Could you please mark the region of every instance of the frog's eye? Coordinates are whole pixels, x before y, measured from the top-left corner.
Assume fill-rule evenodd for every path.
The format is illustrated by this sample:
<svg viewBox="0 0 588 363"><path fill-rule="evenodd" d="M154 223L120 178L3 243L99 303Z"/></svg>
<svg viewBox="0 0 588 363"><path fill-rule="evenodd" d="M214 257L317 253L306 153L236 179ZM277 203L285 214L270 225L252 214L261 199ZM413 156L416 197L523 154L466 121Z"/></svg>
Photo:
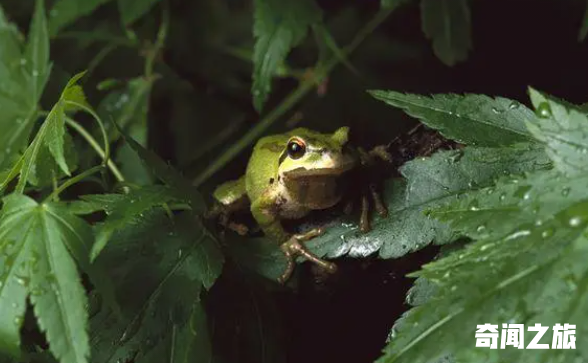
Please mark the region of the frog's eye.
<svg viewBox="0 0 588 363"><path fill-rule="evenodd" d="M290 140L287 146L287 151L290 158L294 159L298 159L302 157L305 153L306 149L305 145L301 140L297 139Z"/></svg>

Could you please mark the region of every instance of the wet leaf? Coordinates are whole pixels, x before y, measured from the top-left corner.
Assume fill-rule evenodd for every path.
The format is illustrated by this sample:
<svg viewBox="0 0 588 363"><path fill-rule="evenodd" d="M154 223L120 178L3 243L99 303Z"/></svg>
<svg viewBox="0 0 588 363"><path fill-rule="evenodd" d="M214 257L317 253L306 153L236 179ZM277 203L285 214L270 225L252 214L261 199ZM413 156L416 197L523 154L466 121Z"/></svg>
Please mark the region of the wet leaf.
<svg viewBox="0 0 588 363"><path fill-rule="evenodd" d="M90 195L82 196L81 199L96 205L102 201L106 202L101 208L107 212L107 218L98 228L96 242L92 248L91 257L93 261L104 248L115 232L134 222L144 213L154 208L162 206L166 203L172 201L181 201L182 199L170 189L162 186L150 186L132 190L128 193L117 196L109 196L104 194L95 196Z"/></svg>
<svg viewBox="0 0 588 363"><path fill-rule="evenodd" d="M20 170L20 177L16 188L17 192L22 193L31 177L35 178L36 174L47 175L51 172L51 163L47 163L49 153L65 175L70 175L70 169L64 151L64 146L67 132L65 129L65 114L67 101L78 100L83 94L75 83L80 78L82 73L73 77L67 85L62 93L60 98L50 111L34 139L25 152ZM45 156L43 163L39 163L39 157ZM43 172L37 173L37 168L43 168ZM71 99L74 94L76 98ZM72 92L72 88L77 90Z"/></svg>
<svg viewBox="0 0 588 363"><path fill-rule="evenodd" d="M25 298L29 296L40 327L45 332L51 352L63 363L82 363L88 361L89 347L87 328L86 296L79 278L75 262L68 250L69 246L84 244L84 222L66 213L55 214L54 204L39 204L32 199L22 195L12 194L4 199L4 206L0 223L0 248L4 253L0 261L2 271L0 294L0 318L2 322L3 349L18 355L20 342L19 329L22 324L26 305Z"/></svg>
<svg viewBox="0 0 588 363"><path fill-rule="evenodd" d="M529 119L527 125L533 136L546 144L546 152L553 161L556 168L564 173L577 174L588 171L588 162L586 162L588 153L588 116L581 108L542 94L530 87L529 94L538 116Z"/></svg>
<svg viewBox="0 0 588 363"><path fill-rule="evenodd" d="M588 219L588 201L585 199L562 210L542 225L521 226L519 230L503 238L495 239L482 239L467 246L465 250L456 252L443 259L429 264L413 276L424 277L438 286L438 290L433 299L411 310L378 362L428 362L448 353L454 353L458 361L476 361L497 362L507 360L520 362L555 361L569 361L586 358L583 350L488 350L475 348L474 328L476 324L510 322L530 326L539 323L545 326L552 326L557 323L582 321L587 307L585 283L588 270L584 262L588 255L588 244L585 235ZM547 342L551 342L551 329L543 339ZM578 324L578 337L586 329Z"/></svg>
<svg viewBox="0 0 588 363"><path fill-rule="evenodd" d="M217 248L213 238L191 214L182 214L172 223L161 211L154 210L139 217L136 223L126 225L116 232L108 248L104 250L96 261L103 261L109 268L109 277L117 282L117 296L123 312L123 319L117 319L110 309L103 309L91 319L93 362L117 362L132 358L137 362L155 362L162 357L169 359L171 353L180 354L176 359L190 358L194 360L209 356L210 350L204 312L199 304L203 283L211 284L218 275L222 266L222 256L210 251ZM206 270L204 275L200 265L205 256L216 256L215 268ZM179 347L179 341L173 338L172 331L176 338L188 343Z"/></svg>
<svg viewBox="0 0 588 363"><path fill-rule="evenodd" d="M536 119L535 114L525 106L516 101L499 97L493 98L483 95L469 94L465 95L449 94L437 94L429 97L392 91L371 91L372 96L391 105L402 109L409 115L418 119L426 125L434 129L439 130L442 135L459 143L482 146L507 146L519 142L528 142L534 140L525 126L525 121Z"/></svg>
<svg viewBox="0 0 588 363"><path fill-rule="evenodd" d="M44 10L42 1L37 1L35 13L32 20L27 43L23 44L19 33L14 24L8 22L0 6L0 80L0 107L2 111L0 115L0 151L0 169L9 168L16 160L26 146L32 128L37 116L38 103L44 88L50 72L48 40Z"/></svg>
<svg viewBox="0 0 588 363"><path fill-rule="evenodd" d="M521 145L510 148L480 148L470 147L463 150L441 151L428 158L419 158L405 164L400 170L406 181L390 181L385 186L384 200L388 203L389 216L384 219L375 217L372 231L366 234L360 233L355 220L329 228L326 234L307 243L318 253L330 257L337 257L347 254L354 257L364 257L376 252L383 258L396 258L420 249L432 242L442 244L453 241L459 236L444 224L426 215L426 211L455 199L457 195L466 191L480 189L492 185L496 179L503 175L518 174L529 171L548 168L550 164L542 150L536 147L525 145Z"/></svg>

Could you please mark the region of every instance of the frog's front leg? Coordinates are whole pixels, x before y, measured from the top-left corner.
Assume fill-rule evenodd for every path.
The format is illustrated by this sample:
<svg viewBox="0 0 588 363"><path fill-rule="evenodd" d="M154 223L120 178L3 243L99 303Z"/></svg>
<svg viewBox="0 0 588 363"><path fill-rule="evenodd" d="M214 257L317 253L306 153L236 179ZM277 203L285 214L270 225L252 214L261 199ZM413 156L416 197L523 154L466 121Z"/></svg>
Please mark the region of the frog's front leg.
<svg viewBox="0 0 588 363"><path fill-rule="evenodd" d="M278 278L278 282L284 283L289 279L293 272L295 267L295 260L297 256L301 256L316 264L330 273L334 273L337 269L335 264L321 259L308 250L301 242L305 242L322 234L323 230L319 228L313 229L305 233L290 235L284 229L278 217L278 213L274 199L269 191L251 205L251 212L265 234L269 237L281 243L280 247L287 260L287 266L282 275Z"/></svg>

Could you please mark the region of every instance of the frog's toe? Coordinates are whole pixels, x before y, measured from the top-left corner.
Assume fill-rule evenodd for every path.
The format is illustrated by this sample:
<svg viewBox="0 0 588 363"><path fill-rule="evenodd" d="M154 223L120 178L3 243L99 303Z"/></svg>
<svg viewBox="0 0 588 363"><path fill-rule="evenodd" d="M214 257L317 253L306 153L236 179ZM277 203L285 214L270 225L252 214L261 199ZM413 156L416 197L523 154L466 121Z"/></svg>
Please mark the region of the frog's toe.
<svg viewBox="0 0 588 363"><path fill-rule="evenodd" d="M375 207L376 210L379 215L384 218L387 217L388 213L388 209L387 208L383 202L380 194L377 190L375 184L370 184L369 188Z"/></svg>
<svg viewBox="0 0 588 363"><path fill-rule="evenodd" d="M307 241L324 233L324 229L320 228L315 228L303 234L295 235L281 245L281 249L287 260L287 265L282 275L278 278L278 282L283 284L289 279L293 272L295 265L295 259L297 256L301 256L330 273L335 273L337 270L337 266L333 263L320 258L308 250L301 242Z"/></svg>
<svg viewBox="0 0 588 363"><path fill-rule="evenodd" d="M360 220L359 225L360 223L360 229L363 233L367 233L371 230L369 216L369 201L366 195L362 195L361 200L361 209Z"/></svg>

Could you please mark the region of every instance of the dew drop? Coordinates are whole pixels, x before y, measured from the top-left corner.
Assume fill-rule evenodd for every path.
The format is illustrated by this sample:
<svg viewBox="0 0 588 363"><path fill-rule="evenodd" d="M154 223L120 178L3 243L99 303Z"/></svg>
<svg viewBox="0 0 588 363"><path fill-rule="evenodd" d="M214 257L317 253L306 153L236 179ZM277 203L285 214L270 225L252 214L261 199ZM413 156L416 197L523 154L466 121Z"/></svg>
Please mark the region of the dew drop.
<svg viewBox="0 0 588 363"><path fill-rule="evenodd" d="M32 72L32 76L34 77L38 77L39 76L39 72L37 70L33 70Z"/></svg>
<svg viewBox="0 0 588 363"><path fill-rule="evenodd" d="M568 187L564 187L561 192L562 196L568 196L569 192L570 192L570 188Z"/></svg>
<svg viewBox="0 0 588 363"><path fill-rule="evenodd" d="M492 107L492 112L496 114L500 114L502 111L495 107Z"/></svg>
<svg viewBox="0 0 588 363"><path fill-rule="evenodd" d="M489 243L487 244L486 244L481 247L480 246L480 251L485 251L489 248L493 246Z"/></svg>
<svg viewBox="0 0 588 363"><path fill-rule="evenodd" d="M545 230L541 233L541 237L543 238L547 238L553 235L553 230L551 229L547 229Z"/></svg>
<svg viewBox="0 0 588 363"><path fill-rule="evenodd" d="M481 232L486 229L485 225L479 225L476 229L477 232Z"/></svg>
<svg viewBox="0 0 588 363"><path fill-rule="evenodd" d="M543 118L547 118L551 117L552 114L551 109L548 103L546 102L542 102L537 108L536 113L538 117Z"/></svg>
<svg viewBox="0 0 588 363"><path fill-rule="evenodd" d="M499 198L501 201L505 200L506 196L505 192L504 194L503 192L499 197Z"/></svg>
<svg viewBox="0 0 588 363"><path fill-rule="evenodd" d="M532 233L528 230L520 230L506 237L505 240L510 240L515 239L526 236L530 235Z"/></svg>
<svg viewBox="0 0 588 363"><path fill-rule="evenodd" d="M582 221L580 217L572 217L569 221L569 225L572 227L576 227L580 225Z"/></svg>
<svg viewBox="0 0 588 363"><path fill-rule="evenodd" d="M22 66L26 65L27 61L25 58L21 58L20 61L20 65Z"/></svg>
<svg viewBox="0 0 588 363"><path fill-rule="evenodd" d="M510 103L508 107L511 110L517 109L519 107L519 103L515 101L514 101Z"/></svg>

